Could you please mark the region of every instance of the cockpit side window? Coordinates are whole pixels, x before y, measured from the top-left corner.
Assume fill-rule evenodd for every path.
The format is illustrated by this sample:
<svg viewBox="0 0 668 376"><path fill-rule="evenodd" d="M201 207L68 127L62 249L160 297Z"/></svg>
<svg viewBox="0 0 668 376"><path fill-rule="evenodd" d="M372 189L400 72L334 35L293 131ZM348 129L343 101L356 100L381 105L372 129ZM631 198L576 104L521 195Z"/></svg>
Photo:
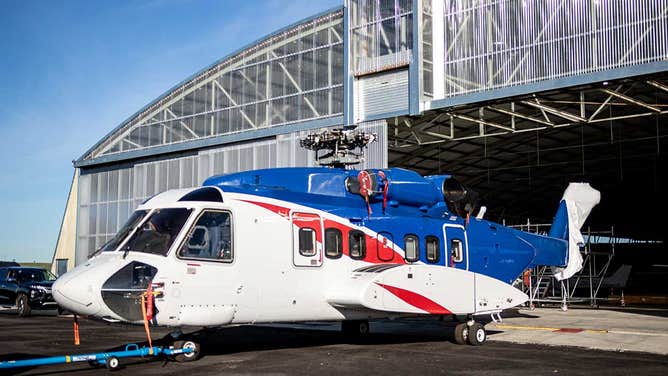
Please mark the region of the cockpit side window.
<svg viewBox="0 0 668 376"><path fill-rule="evenodd" d="M165 256L183 227L189 216L192 210L185 208L168 208L164 209L158 209L152 212L147 220L136 231L122 248L123 251L129 251L158 254Z"/></svg>
<svg viewBox="0 0 668 376"><path fill-rule="evenodd" d="M200 215L195 224L191 229L185 241L177 253L178 258L209 260L214 261L229 262L233 262L232 231L232 222L231 213L226 211L212 210L206 210Z"/></svg>
<svg viewBox="0 0 668 376"><path fill-rule="evenodd" d="M147 210L136 210L130 217L121 228L113 238L103 245L103 246L90 256L91 257L100 252L115 251L120 244L144 218L148 212Z"/></svg>

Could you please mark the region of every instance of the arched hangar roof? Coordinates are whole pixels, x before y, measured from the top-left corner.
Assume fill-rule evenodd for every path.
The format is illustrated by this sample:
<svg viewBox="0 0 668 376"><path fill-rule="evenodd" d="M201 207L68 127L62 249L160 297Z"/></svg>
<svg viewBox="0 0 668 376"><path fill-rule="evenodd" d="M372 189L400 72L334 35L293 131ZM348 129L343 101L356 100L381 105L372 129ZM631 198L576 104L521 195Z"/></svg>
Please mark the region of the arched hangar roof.
<svg viewBox="0 0 668 376"><path fill-rule="evenodd" d="M211 145L236 139L247 139L266 136L268 130L283 125L313 121L326 125L340 124L343 110L343 7L337 7L292 24L258 40L224 57L175 86L127 119L97 143L75 162L75 166L80 167Z"/></svg>

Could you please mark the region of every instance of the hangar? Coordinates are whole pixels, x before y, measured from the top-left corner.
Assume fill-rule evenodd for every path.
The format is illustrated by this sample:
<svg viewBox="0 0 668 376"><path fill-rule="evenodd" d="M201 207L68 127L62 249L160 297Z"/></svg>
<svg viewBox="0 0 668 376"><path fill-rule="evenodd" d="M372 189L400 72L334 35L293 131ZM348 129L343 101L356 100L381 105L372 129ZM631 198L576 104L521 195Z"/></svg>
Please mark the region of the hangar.
<svg viewBox="0 0 668 376"><path fill-rule="evenodd" d="M587 181L601 191L604 199L589 221L592 228L615 228L616 235L637 239L663 240L663 227L649 215L665 207L666 131L668 108L668 4L661 0L614 2L595 0L345 0L343 5L289 25L224 57L171 88L116 127L74 162L75 172L53 260L53 271L59 274L82 262L113 235L137 204L166 189L194 187L213 174L272 167L313 165L314 157L299 147L299 138L319 129L352 125L377 135L378 141L370 145L363 168L406 167L424 174L451 173L480 193L490 219L509 224L524 224L527 220L548 223L568 181Z"/></svg>

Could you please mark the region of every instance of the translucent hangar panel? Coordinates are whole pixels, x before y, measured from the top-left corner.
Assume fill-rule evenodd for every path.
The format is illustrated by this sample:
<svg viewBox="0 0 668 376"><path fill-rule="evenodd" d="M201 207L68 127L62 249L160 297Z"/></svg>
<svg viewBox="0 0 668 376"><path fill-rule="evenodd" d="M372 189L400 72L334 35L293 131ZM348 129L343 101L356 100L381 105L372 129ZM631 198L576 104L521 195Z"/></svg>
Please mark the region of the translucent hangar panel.
<svg viewBox="0 0 668 376"><path fill-rule="evenodd" d="M350 27L352 36L353 52L353 70L356 75L360 75L406 65L411 61L412 31L412 0L351 0L350 5Z"/></svg>
<svg viewBox="0 0 668 376"><path fill-rule="evenodd" d="M86 261L91 254L111 239L135 209L139 205L147 198L170 189L198 187L207 178L213 175L273 167L313 166L315 161L313 152L299 147L299 140L310 132L303 131L279 135L265 140L225 146L200 151L195 155L185 156L156 161L141 162L130 166L126 164L103 171L87 172L83 170L79 178L76 253L75 261L77 265ZM360 130L377 134L377 142L372 143L367 150L364 163L357 168L387 168L387 138L385 120L360 124Z"/></svg>
<svg viewBox="0 0 668 376"><path fill-rule="evenodd" d="M436 14L435 3L425 0L422 33L424 44L423 77L425 95L431 96L438 85L442 85L438 98L534 82L664 60L668 59L668 3L664 0L611 1L593 0L570 1L518 0L435 0L443 3L438 7L444 14ZM432 78L433 62L441 60L442 79ZM437 49L431 44L442 36L434 31L439 23L445 43ZM446 59L440 60L435 51L443 51Z"/></svg>
<svg viewBox="0 0 668 376"><path fill-rule="evenodd" d="M192 79L176 88L136 116L93 150L85 159L92 159L100 156L205 138L292 123L304 120L319 119L341 115L343 111L343 12L339 10L312 19L278 33L258 43L202 72Z"/></svg>

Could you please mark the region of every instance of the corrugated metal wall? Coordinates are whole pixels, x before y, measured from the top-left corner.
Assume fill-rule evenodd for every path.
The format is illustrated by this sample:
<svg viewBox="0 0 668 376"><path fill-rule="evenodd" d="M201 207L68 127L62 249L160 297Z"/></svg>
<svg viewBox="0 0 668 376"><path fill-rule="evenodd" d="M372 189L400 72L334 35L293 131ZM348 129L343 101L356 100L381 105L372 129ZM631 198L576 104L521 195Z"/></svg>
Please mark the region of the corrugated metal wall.
<svg viewBox="0 0 668 376"><path fill-rule="evenodd" d="M400 69L360 77L355 79L355 121L358 122L366 120L378 115L387 114L402 111L407 112L408 108L409 80L408 69Z"/></svg>
<svg viewBox="0 0 668 376"><path fill-rule="evenodd" d="M77 265L85 261L92 252L100 247L111 238L139 204L147 198L170 189L196 187L211 175L265 168L299 166L313 166L314 160L313 153L299 147L299 139L310 132L304 131L281 135L269 139L199 151L197 155L140 163L99 172L90 173L82 172L79 181L79 188L76 254L75 261ZM378 134L377 142L371 144L366 153L366 159L361 168L383 168L387 166L387 144L386 125L383 120L359 125L359 129Z"/></svg>

